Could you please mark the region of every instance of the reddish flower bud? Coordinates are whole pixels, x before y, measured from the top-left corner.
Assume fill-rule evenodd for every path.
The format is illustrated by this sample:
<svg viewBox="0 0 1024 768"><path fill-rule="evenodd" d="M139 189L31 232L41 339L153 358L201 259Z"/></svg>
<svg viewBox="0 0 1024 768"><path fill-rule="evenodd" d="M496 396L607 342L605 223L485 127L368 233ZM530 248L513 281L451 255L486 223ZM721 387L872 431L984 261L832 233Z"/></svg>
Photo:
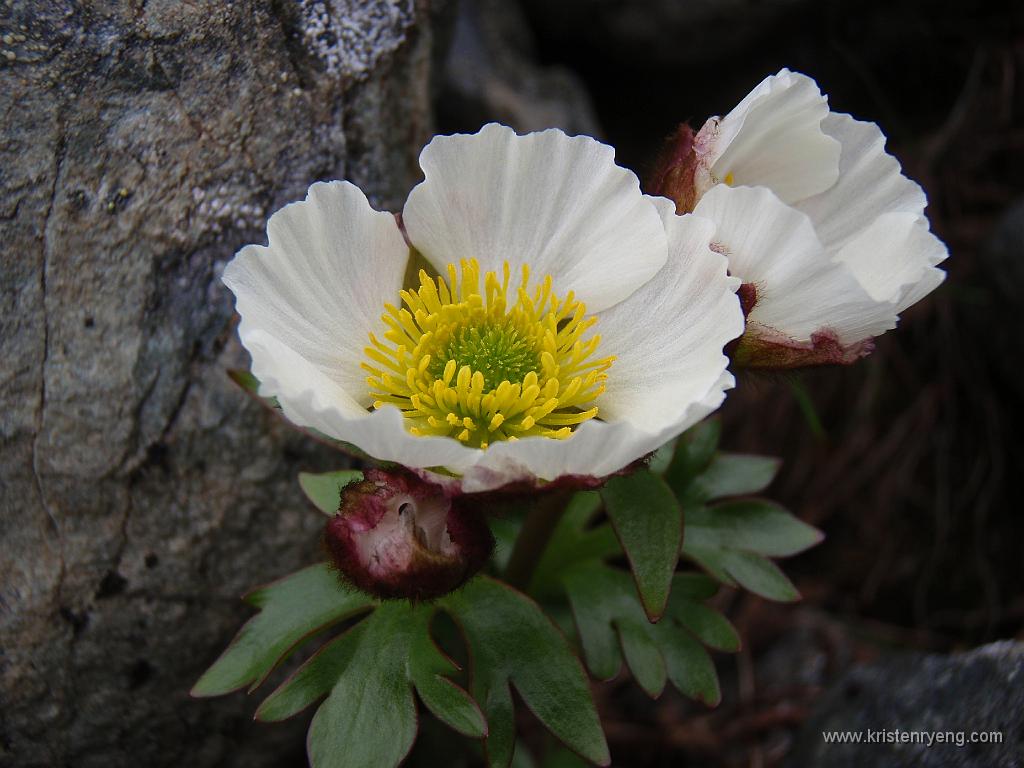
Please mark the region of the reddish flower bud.
<svg viewBox="0 0 1024 768"><path fill-rule="evenodd" d="M697 192L695 182L695 174L698 164L698 160L694 142L695 134L689 125L682 123L666 141L655 163L646 191L650 194L666 197L674 201L676 205L676 212L681 215L693 211L697 201Z"/></svg>
<svg viewBox="0 0 1024 768"><path fill-rule="evenodd" d="M338 515L326 526L325 541L333 561L342 575L357 588L381 598L431 599L450 592L462 584L485 564L493 548L493 538L480 509L468 503L469 497L448 495L441 486L423 480L404 470L367 469L363 480L343 488Z"/></svg>
<svg viewBox="0 0 1024 768"><path fill-rule="evenodd" d="M749 283L742 283L737 290L737 295L745 319L750 314L757 302L757 290L756 285Z"/></svg>

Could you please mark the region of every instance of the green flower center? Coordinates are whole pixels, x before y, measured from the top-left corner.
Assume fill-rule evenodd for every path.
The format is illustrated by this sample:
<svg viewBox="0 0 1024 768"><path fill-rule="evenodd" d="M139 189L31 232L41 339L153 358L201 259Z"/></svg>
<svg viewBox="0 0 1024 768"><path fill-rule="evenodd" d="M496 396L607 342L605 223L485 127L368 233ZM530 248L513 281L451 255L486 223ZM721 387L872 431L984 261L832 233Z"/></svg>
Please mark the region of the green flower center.
<svg viewBox="0 0 1024 768"><path fill-rule="evenodd" d="M457 330L443 348L440 355L431 361L430 372L436 378L442 378L446 363L450 360L454 360L458 369L467 366L473 371L479 371L484 377L484 390L488 391L494 389L504 381L521 382L527 373L540 369L540 359L534 345L525 340L518 330L505 324L499 325L490 324L482 326L463 327Z"/></svg>

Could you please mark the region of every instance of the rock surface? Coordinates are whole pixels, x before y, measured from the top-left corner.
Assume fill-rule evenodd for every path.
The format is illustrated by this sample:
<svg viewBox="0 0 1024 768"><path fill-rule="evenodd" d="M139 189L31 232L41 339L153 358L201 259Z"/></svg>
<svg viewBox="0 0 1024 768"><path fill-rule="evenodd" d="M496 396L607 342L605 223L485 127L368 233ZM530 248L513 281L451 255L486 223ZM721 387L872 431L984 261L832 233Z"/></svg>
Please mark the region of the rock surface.
<svg viewBox="0 0 1024 768"><path fill-rule="evenodd" d="M3 244L0 300L0 764L15 766L275 766L303 764L303 723L265 728L248 722L255 703L241 695L211 702L192 702L186 692L248 614L237 598L248 586L281 575L316 557L322 519L304 505L294 476L299 469L336 467L341 459L276 423L229 383L224 371L248 362L233 335L231 299L218 280L224 262L244 243L263 241L266 216L320 178L350 178L380 206L399 206L418 173L414 158L431 131L430 88L435 23L444 3L413 0L254 0L243 3L103 0L72 4L45 0L7 1L0 9L0 240Z"/></svg>
<svg viewBox="0 0 1024 768"><path fill-rule="evenodd" d="M810 720L805 725L787 764L793 768L861 768L868 765L878 768L1014 768L1024 765L1024 644L1005 640L969 652L950 655L901 654L850 670L822 699ZM953 743L901 743L898 736L883 736L893 743L828 744L821 734L826 731L851 731L864 733L881 730L890 731L953 732ZM968 743L971 732L1001 732L1001 743ZM963 747L955 741L963 731Z"/></svg>

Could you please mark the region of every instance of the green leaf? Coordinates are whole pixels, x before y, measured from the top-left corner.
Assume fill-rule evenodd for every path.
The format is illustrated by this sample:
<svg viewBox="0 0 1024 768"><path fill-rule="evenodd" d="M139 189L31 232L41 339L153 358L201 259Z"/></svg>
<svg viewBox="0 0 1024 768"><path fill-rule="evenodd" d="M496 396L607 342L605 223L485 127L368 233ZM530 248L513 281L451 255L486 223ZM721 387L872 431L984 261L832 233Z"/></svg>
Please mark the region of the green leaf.
<svg viewBox="0 0 1024 768"><path fill-rule="evenodd" d="M724 584L736 587L737 583L724 567L722 550L715 548L702 548L685 540L683 548L683 555L694 561L716 580Z"/></svg>
<svg viewBox="0 0 1024 768"><path fill-rule="evenodd" d="M292 717L328 694L351 666L356 675L361 671L352 666L368 628L372 623L375 611L365 620L355 625L337 638L323 646L267 697L256 711L255 718L260 721L275 722Z"/></svg>
<svg viewBox="0 0 1024 768"><path fill-rule="evenodd" d="M488 730L486 720L477 704L464 689L444 675L458 671L458 666L441 652L430 635L428 626L425 631L420 632L414 636L409 663L409 673L422 702L436 717L454 730L470 738L479 739L486 737Z"/></svg>
<svg viewBox="0 0 1024 768"><path fill-rule="evenodd" d="M683 597L677 597L674 592L669 609L670 614L705 645L714 649L732 653L739 650L741 645L739 635L731 623L720 613L704 603Z"/></svg>
<svg viewBox="0 0 1024 768"><path fill-rule="evenodd" d="M524 741L518 740L515 745L512 761L509 768L537 768L537 764L532 755L528 747Z"/></svg>
<svg viewBox="0 0 1024 768"><path fill-rule="evenodd" d="M699 572L678 572L674 574L670 601L678 599L705 600L710 598L717 594L719 587L715 580Z"/></svg>
<svg viewBox="0 0 1024 768"><path fill-rule="evenodd" d="M754 553L735 550L724 550L721 556L722 566L737 583L750 591L772 600L783 602L791 602L801 598L798 590L776 564L764 557Z"/></svg>
<svg viewBox="0 0 1024 768"><path fill-rule="evenodd" d="M411 749L417 730L416 712L413 690L416 673L415 635L426 634L431 608L402 602L384 604L358 627L359 632L345 634L336 643L353 645L347 667L314 717L308 734L308 751L312 768L373 768L398 765ZM465 707L461 707L450 719L457 720L465 717ZM433 706L442 706L437 697L430 697ZM482 731L482 717L478 717L478 731Z"/></svg>
<svg viewBox="0 0 1024 768"><path fill-rule="evenodd" d="M601 491L607 513L630 563L644 609L651 621L657 621L664 611L668 598L674 570L677 563L683 536L683 523L682 510L668 485L659 477L647 471L641 470L631 475L611 478Z"/></svg>
<svg viewBox="0 0 1024 768"><path fill-rule="evenodd" d="M340 470L321 474L299 472L299 483L307 498L320 510L330 517L334 517L338 512L340 505L341 491L348 484L361 480L363 476L362 472L358 470Z"/></svg>
<svg viewBox="0 0 1024 768"><path fill-rule="evenodd" d="M567 506L566 510L551 536L531 579L528 591L530 595L538 599L559 594L562 589L560 576L563 570L575 563L583 560L602 559L619 555L622 551L615 533L609 525L604 524L591 528L587 527L602 508L601 495L594 491L583 491L575 494Z"/></svg>
<svg viewBox="0 0 1024 768"><path fill-rule="evenodd" d="M667 678L665 660L653 637L648 632L644 622L622 619L617 626L625 659L638 685L653 697L660 696Z"/></svg>
<svg viewBox="0 0 1024 768"><path fill-rule="evenodd" d="M540 768L587 768L588 764L578 756L570 751L563 748L556 748L551 750L546 754Z"/></svg>
<svg viewBox="0 0 1024 768"><path fill-rule="evenodd" d="M688 486L695 476L706 468L712 459L719 441L721 428L719 421L711 419L699 423L681 435L678 440L674 457L665 473L666 480L678 492Z"/></svg>
<svg viewBox="0 0 1024 768"><path fill-rule="evenodd" d="M436 717L454 730L468 737L478 739L484 738L487 733L487 726L482 712L467 692L446 677L433 673L430 677L416 678L416 690L424 704Z"/></svg>
<svg viewBox="0 0 1024 768"><path fill-rule="evenodd" d="M722 503L711 507L700 507L691 511L687 518L687 537L695 546L742 549L772 557L782 557L797 554L821 542L823 536L820 531L805 523L777 504L762 499L746 499Z"/></svg>
<svg viewBox="0 0 1024 768"><path fill-rule="evenodd" d="M647 467L650 472L659 475L664 475L671 465L677 449L678 443L678 438L663 445L652 454L648 462Z"/></svg>
<svg viewBox="0 0 1024 768"><path fill-rule="evenodd" d="M472 659L472 689L475 699L483 705L489 727L487 745L488 766L509 766L515 742L514 709L510 686L515 687L525 704L551 733L572 749L592 762L607 766L610 758L584 670L561 634L533 601L508 586L486 576L477 576L462 589L438 601L462 629L471 650Z"/></svg>
<svg viewBox="0 0 1024 768"><path fill-rule="evenodd" d="M434 645L428 630L434 607L394 601L382 605L360 623L325 646L293 674L257 711L258 720L278 720L292 716L327 694L311 723L308 739L309 758L313 768L373 768L398 765L412 747L417 729L415 690L428 709L449 726L471 738L481 738L488 732L483 715L468 694L443 675L457 669Z"/></svg>
<svg viewBox="0 0 1024 768"><path fill-rule="evenodd" d="M495 515L488 517L488 523L495 541L495 549L491 559L498 573L503 573L507 566L518 534L522 527L522 519L508 516L500 517Z"/></svg>
<svg viewBox="0 0 1024 768"><path fill-rule="evenodd" d="M370 606L372 599L345 586L327 564L319 564L299 571L271 584L257 589L245 596L245 601L262 610L243 626L230 645L193 687L191 695L199 697L221 695L249 685L252 691L261 684L277 664L289 655L299 643L313 634Z"/></svg>
<svg viewBox="0 0 1024 768"><path fill-rule="evenodd" d="M697 637L710 639L714 647L730 651L739 648L738 636L729 622L706 605L694 601L690 595L714 593L714 586L706 577L678 574L665 617L656 625L648 621L626 573L594 561L577 564L563 574L563 581L572 607L588 667L596 678L609 679L619 673L623 656L637 683L652 697L659 697L667 678L682 693L713 706L720 701L720 691L713 663Z"/></svg>
<svg viewBox="0 0 1024 768"><path fill-rule="evenodd" d="M721 498L747 495L757 493L765 489L775 477L781 463L777 458L740 454L718 453L701 473L697 475L680 496L684 503L702 502Z"/></svg>
<svg viewBox="0 0 1024 768"><path fill-rule="evenodd" d="M726 584L742 586L750 591L772 600L787 601L798 599L800 593L776 565L765 558L793 555L821 542L822 534L777 505L757 498L724 503L710 507L698 507L688 512L686 537L682 553L699 564L714 577Z"/></svg>
<svg viewBox="0 0 1024 768"><path fill-rule="evenodd" d="M721 693L716 671L710 656L701 644L686 632L677 634L662 645L669 680L683 695L702 702L709 706L717 706L721 699Z"/></svg>

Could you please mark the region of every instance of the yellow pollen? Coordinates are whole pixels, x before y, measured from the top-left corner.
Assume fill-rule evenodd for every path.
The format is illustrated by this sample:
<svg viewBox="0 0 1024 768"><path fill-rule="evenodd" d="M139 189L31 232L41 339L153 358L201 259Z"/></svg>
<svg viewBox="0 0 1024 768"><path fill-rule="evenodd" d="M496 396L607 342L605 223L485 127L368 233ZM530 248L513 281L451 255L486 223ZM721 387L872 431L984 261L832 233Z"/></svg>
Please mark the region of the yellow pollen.
<svg viewBox="0 0 1024 768"><path fill-rule="evenodd" d="M446 277L433 278L421 269L418 289L400 291L402 307L386 304L379 334L370 333L363 367L374 409L393 404L402 411L407 429L414 435L451 436L472 447L486 448L496 441L535 436L566 438L581 423L598 415L595 400L604 392L607 373L615 357L596 358L600 336L584 337L598 320L586 315L585 306L570 292L561 298L554 293L550 275L531 285L529 267L524 264L518 287L510 286L510 266L506 261L500 276L492 271L482 276L476 258L447 265Z"/></svg>
<svg viewBox="0 0 1024 768"><path fill-rule="evenodd" d="M735 180L733 172L728 172L723 179L723 182L727 185L732 186Z"/></svg>

